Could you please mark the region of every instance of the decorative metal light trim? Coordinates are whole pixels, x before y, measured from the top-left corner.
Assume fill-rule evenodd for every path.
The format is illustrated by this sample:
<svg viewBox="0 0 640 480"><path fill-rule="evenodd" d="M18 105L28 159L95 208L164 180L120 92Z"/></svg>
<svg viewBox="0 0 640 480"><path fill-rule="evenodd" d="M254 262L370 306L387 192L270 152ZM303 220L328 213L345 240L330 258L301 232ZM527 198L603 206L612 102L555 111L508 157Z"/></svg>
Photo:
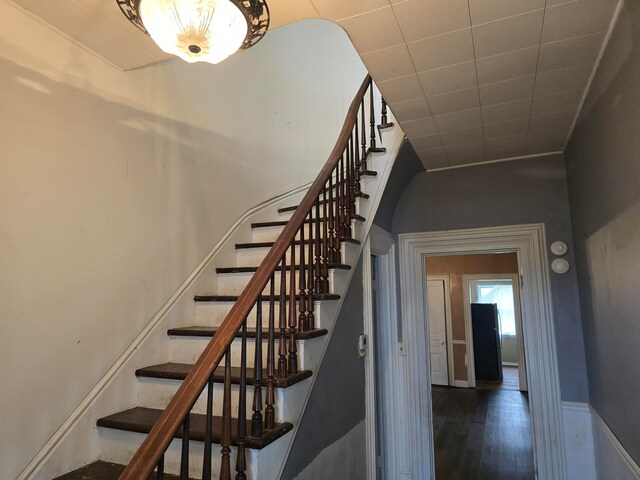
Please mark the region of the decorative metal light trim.
<svg viewBox="0 0 640 480"><path fill-rule="evenodd" d="M268 6L266 0L228 0L238 7L245 17L248 26L247 33L242 45L239 50L248 49L260 41L265 36L270 24L270 15ZM139 11L139 7L141 0L115 0L122 12L129 21L146 34L149 34L142 21Z"/></svg>

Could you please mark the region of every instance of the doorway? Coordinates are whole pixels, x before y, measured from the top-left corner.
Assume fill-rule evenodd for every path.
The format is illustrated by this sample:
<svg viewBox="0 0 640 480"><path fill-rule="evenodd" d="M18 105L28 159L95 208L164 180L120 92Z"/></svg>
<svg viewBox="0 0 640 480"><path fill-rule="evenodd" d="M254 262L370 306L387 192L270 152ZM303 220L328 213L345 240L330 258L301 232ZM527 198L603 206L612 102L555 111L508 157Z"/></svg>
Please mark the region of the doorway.
<svg viewBox="0 0 640 480"><path fill-rule="evenodd" d="M427 277L426 290L430 359L435 470L437 479L464 480L493 478L497 480L534 479L532 432L528 396L520 391L518 371L524 367L518 342L522 340L518 258L514 252L427 257L425 262ZM451 379L446 373L453 369Z"/></svg>
<svg viewBox="0 0 640 480"><path fill-rule="evenodd" d="M518 257L515 253L498 253L426 257L426 307L429 324L429 340L431 368L431 384L471 388L476 388L476 380L480 380L481 386L498 388L507 387L527 391L524 353L523 332L521 321ZM474 335L480 335L478 349L474 349ZM485 315L474 323L472 319L474 310L476 315ZM492 318L493 308L490 304L495 304L495 314ZM478 373L474 366L479 361ZM498 335L492 335L494 326Z"/></svg>
<svg viewBox="0 0 640 480"><path fill-rule="evenodd" d="M426 271L425 261L428 256L447 255L516 253L523 281L521 302L529 395L535 469L539 480L566 480L565 457L565 442L563 432L557 357L551 300L544 224L527 224L510 226L402 234L398 235L400 264L400 288L402 311L402 327L405 332L405 347L408 355L409 377L408 387L415 400L408 412L412 417L426 420L417 425L415 449L430 453L415 458L414 478L435 478L435 471L433 435L434 423L431 407L432 396L427 316L425 295Z"/></svg>
<svg viewBox="0 0 640 480"><path fill-rule="evenodd" d="M520 287L520 277L516 274L478 274L462 276L465 310L464 309L466 330L471 332L469 346L472 353L470 363L470 378L474 379L475 383L469 386L479 386L486 388L527 391L526 368L521 310ZM500 381L491 378L478 380L476 368L476 357L481 357L474 347L472 304L495 305L496 311L500 360L497 366L501 369Z"/></svg>
<svg viewBox="0 0 640 480"><path fill-rule="evenodd" d="M367 345L367 351L364 355L365 376L367 479L379 480L400 478L402 472L408 463L407 454L410 450L411 440L406 435L407 422L405 415L407 411L408 398L404 393L407 389L406 358L402 344L402 334L397 315L396 258L395 239L387 232L373 224L363 248L364 335Z"/></svg>

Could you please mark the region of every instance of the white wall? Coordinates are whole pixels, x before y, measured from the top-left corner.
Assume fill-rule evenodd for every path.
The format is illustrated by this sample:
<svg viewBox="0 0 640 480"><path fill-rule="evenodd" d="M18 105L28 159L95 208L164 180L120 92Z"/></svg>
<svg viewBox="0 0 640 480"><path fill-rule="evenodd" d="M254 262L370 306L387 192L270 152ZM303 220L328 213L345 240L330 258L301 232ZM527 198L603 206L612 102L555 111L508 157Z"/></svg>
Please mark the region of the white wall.
<svg viewBox="0 0 640 480"><path fill-rule="evenodd" d="M217 65L189 65L176 61L129 72L119 72L6 1L0 0L0 269L0 407L4 424L0 434L0 478L14 478L52 435L185 278L239 216L251 206L313 179L334 144L348 105L366 72L345 34L336 26L314 20L274 30L256 47Z"/></svg>

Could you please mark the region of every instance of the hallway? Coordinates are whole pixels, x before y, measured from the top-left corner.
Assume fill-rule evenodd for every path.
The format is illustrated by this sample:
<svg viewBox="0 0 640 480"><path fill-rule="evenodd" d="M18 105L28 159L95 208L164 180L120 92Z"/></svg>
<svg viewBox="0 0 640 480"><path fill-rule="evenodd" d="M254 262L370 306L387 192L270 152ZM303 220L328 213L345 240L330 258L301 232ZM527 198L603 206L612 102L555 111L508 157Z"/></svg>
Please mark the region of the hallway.
<svg viewBox="0 0 640 480"><path fill-rule="evenodd" d="M436 474L437 480L529 480L534 478L531 422L527 395L518 391L482 389L467 389L432 386Z"/></svg>

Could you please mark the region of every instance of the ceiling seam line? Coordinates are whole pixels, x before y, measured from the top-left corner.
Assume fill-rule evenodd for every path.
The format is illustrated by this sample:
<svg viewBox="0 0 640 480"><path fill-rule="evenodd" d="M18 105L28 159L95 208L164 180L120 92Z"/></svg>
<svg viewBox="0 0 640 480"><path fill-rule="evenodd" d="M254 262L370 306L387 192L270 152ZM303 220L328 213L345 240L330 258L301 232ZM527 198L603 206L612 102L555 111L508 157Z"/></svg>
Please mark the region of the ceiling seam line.
<svg viewBox="0 0 640 480"><path fill-rule="evenodd" d="M470 4L470 0L467 0L469 19L471 26L471 36L474 59L474 68L476 76L476 85L478 100L480 117L481 119L482 139L483 147L483 161L486 161L487 157L486 135L484 127L484 115L482 109L482 101L480 93L480 85L478 73L477 60L477 55L475 46L474 27L472 20L471 9Z"/></svg>
<svg viewBox="0 0 640 480"><path fill-rule="evenodd" d="M533 114L533 107L538 76L539 74L538 68L539 70L540 59L542 47L542 42L543 36L546 17L548 0L545 0L545 5L542 23L540 33L540 39L537 59L536 62L536 73L534 79L532 95L530 108L529 121L525 143L525 153L527 152L529 139L529 135L531 131L531 121Z"/></svg>
<svg viewBox="0 0 640 480"><path fill-rule="evenodd" d="M402 37L405 43L405 47L411 61L416 76L422 92L426 103L432 118L434 125L437 134L440 138L441 147L445 155L447 163L449 162L448 154L444 146L441 133L435 120L434 115L428 100L426 93L418 75L418 72L414 60L408 47L408 42L407 42L399 22L393 5L391 5L392 11ZM421 163L425 166L425 171L426 169L423 159L420 159ZM411 142L410 138L408 142Z"/></svg>

